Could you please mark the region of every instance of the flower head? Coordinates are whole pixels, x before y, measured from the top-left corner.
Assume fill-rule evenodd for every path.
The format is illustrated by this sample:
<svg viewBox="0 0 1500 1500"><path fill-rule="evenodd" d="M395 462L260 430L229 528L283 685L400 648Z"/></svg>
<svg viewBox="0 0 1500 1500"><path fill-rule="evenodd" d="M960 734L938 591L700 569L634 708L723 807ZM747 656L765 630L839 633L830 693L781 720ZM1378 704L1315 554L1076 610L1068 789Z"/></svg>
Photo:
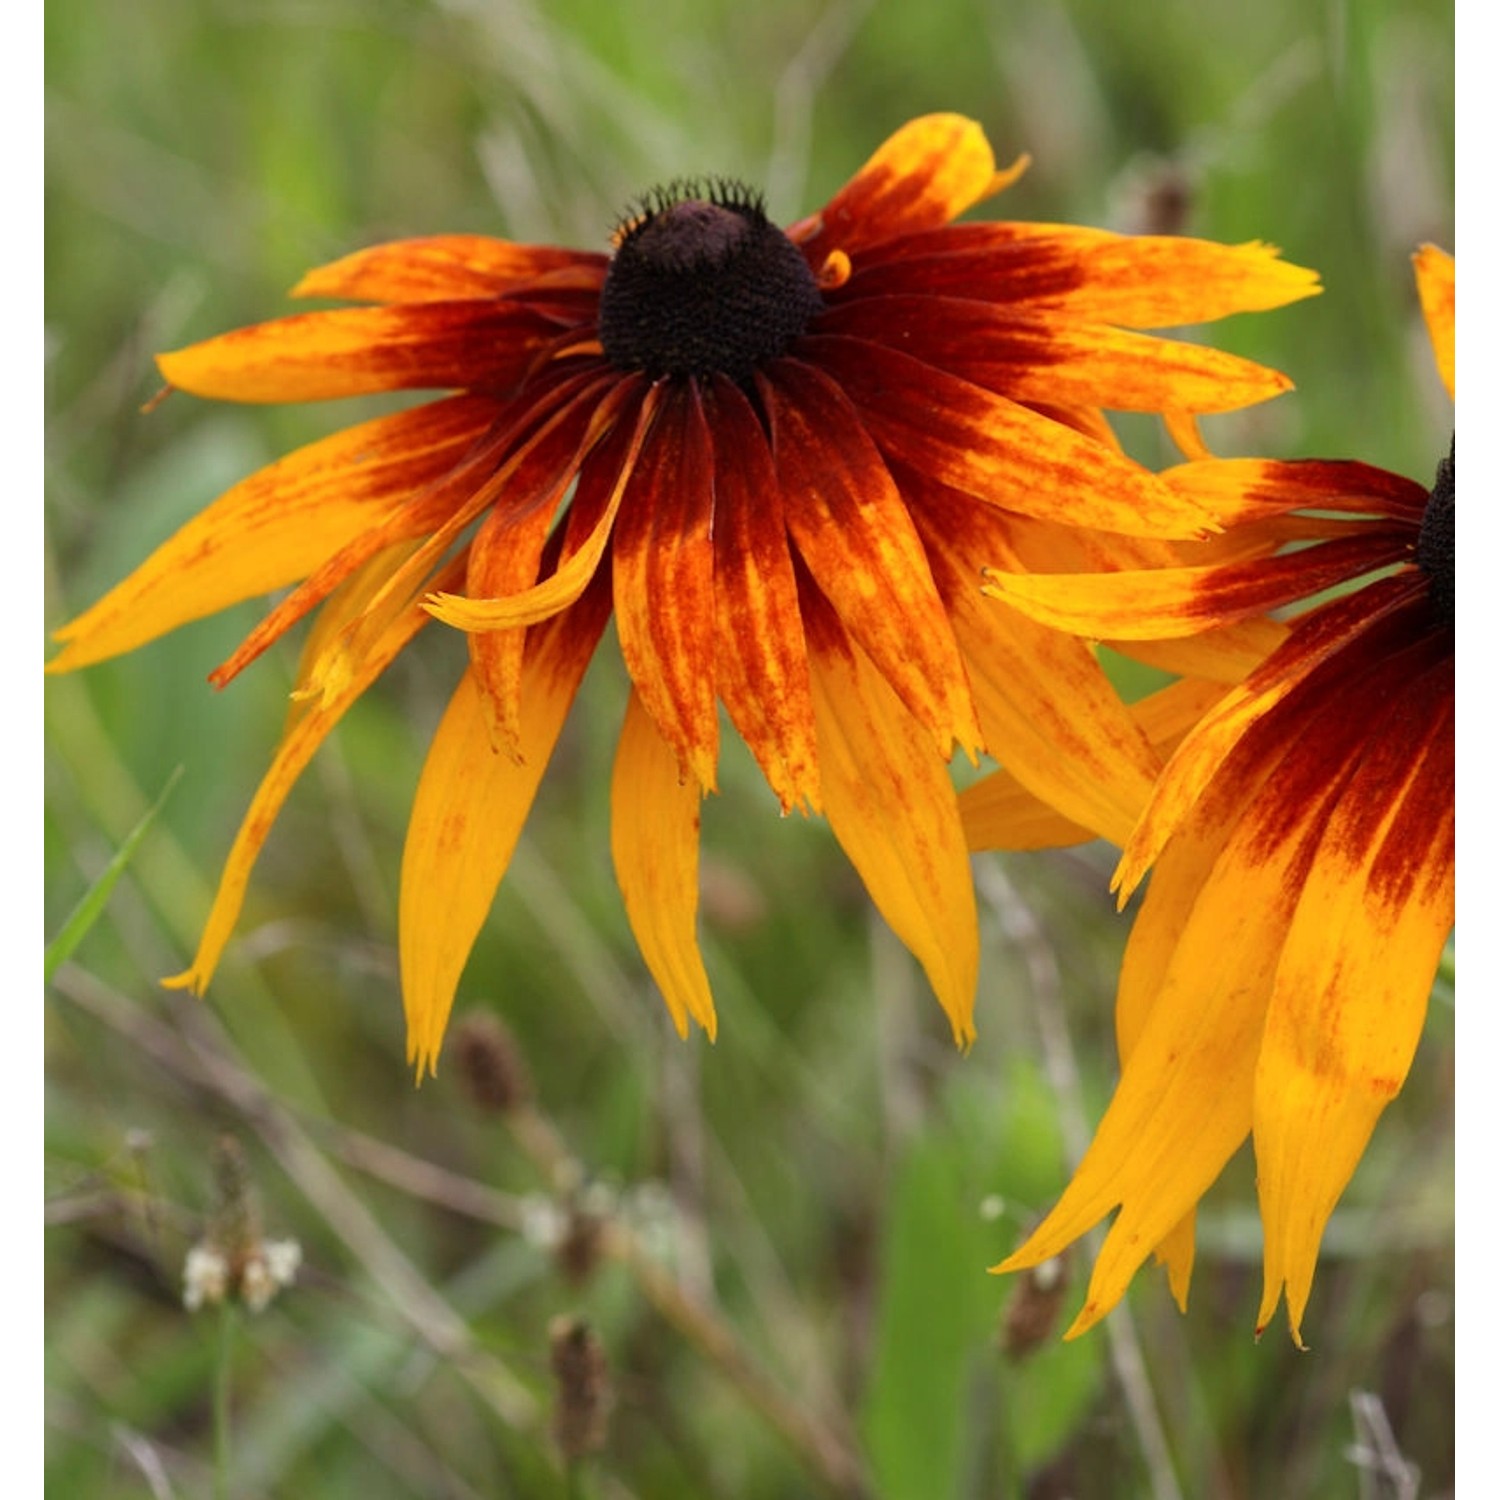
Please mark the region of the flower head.
<svg viewBox="0 0 1500 1500"><path fill-rule="evenodd" d="M308 274L296 292L373 304L279 319L159 357L170 385L204 396L269 403L418 388L457 393L327 438L246 479L170 540L106 598L63 629L57 671L99 660L244 598L295 585L210 679L221 687L301 617L316 609L285 734L237 839L197 956L178 983L205 987L236 919L253 861L294 779L344 711L433 617L468 633L470 662L431 746L411 817L401 877L400 948L410 1052L420 1072L434 1064L457 984L589 660L612 612L632 690L614 766L611 842L616 871L639 946L680 1030L717 1024L696 935L699 801L715 787L721 704L784 807L824 812L883 914L923 965L960 1041L970 1038L979 943L963 833L945 762L955 747L1000 757L1032 792L1083 827L1123 839L1160 764L1083 644L978 594L982 563L1076 547L1078 537L1195 537L1213 525L1198 503L1122 457L1100 410L1220 411L1277 395L1284 376L1211 349L1134 332L1284 304L1317 291L1315 278L1270 251L1039 224L950 222L1021 172L1000 172L978 125L942 114L906 125L816 214L782 231L750 190L726 181L676 183L648 195L616 233L612 256L457 235L378 245Z"/></svg>
<svg viewBox="0 0 1500 1500"><path fill-rule="evenodd" d="M1406 1079L1454 911L1454 459L1451 447L1431 487L1360 463L1200 460L1163 476L1247 534L1249 557L1197 567L1049 578L996 575L992 586L1037 620L1090 635L1167 638L1321 597L1296 617L1283 643L1188 731L1169 763L1115 875L1122 902L1155 866L1122 966L1116 1013L1122 1078L1093 1142L1059 1203L1000 1271L1046 1260L1118 1206L1073 1333L1108 1313L1148 1254L1165 1260L1180 1305L1187 1299L1196 1203L1247 1134L1254 1137L1266 1270L1257 1327L1263 1330L1285 1290L1292 1333L1298 1342L1323 1230L1365 1148L1378 1116ZM1416 258L1419 287L1440 370L1452 394L1454 262L1428 246Z"/></svg>

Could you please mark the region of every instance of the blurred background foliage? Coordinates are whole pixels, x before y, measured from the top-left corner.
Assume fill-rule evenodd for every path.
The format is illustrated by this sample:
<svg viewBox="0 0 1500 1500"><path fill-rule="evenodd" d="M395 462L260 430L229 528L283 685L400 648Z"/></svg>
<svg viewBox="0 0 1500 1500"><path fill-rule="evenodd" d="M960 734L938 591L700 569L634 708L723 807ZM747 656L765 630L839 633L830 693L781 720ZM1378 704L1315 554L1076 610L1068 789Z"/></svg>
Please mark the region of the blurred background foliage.
<svg viewBox="0 0 1500 1500"><path fill-rule="evenodd" d="M1113 1081L1112 987L1127 924L1105 895L1111 850L977 861L987 924L977 1046L962 1058L908 955L881 926L824 825L780 819L748 758L731 751L704 820L704 942L722 1019L718 1045L676 1041L633 948L607 860L607 782L624 685L609 651L594 666L461 991L456 1017L502 1015L531 1084L529 1106L486 1114L450 1050L420 1091L406 1069L393 943L401 836L426 742L461 666L461 643L431 630L357 707L305 777L266 848L238 934L206 1004L158 988L190 955L223 857L279 731L295 643L217 695L203 681L256 615L242 610L47 688L46 933L50 940L179 766L185 769L94 926L54 977L48 1003L47 1478L58 1496L209 1494L219 1322L181 1308L181 1263L214 1209L214 1141L226 1131L242 1142L268 1236L301 1242L300 1281L235 1335L228 1495L781 1497L825 1492L890 1497L1411 1495L1399 1454L1431 1495L1452 1487L1452 990L1440 981L1421 1053L1330 1228L1301 1356L1277 1327L1253 1343L1260 1243L1248 1153L1206 1201L1189 1318L1149 1271L1105 1328L1063 1346L1088 1257L1036 1285L984 1275L1058 1190ZM1326 278L1317 301L1216 326L1213 340L1289 371L1298 393L1208 427L1221 451L1359 457L1427 479L1452 425L1416 311L1408 255L1423 239L1453 247L1453 13L1441 1L851 1L579 0L50 0L47 10L48 625L77 612L231 481L380 404L233 410L175 397L146 418L152 352L289 310L283 294L307 267L385 237L463 230L600 247L626 202L655 181L704 170L760 182L783 223L819 204L907 117L942 108L978 117L1004 160L1030 150L1032 171L985 213L1270 240ZM607 1358L612 1402L604 1448L566 1477L555 1454L548 1329L559 1315L586 1320ZM1145 422L1126 435L1148 462L1171 457Z"/></svg>

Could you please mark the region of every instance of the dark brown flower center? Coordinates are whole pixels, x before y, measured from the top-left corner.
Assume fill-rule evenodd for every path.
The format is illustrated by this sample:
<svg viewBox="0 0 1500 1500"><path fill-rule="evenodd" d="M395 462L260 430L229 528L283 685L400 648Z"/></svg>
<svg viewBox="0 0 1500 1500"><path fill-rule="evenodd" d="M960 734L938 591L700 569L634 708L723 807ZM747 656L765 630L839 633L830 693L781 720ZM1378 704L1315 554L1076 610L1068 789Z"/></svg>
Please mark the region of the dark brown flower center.
<svg viewBox="0 0 1500 1500"><path fill-rule="evenodd" d="M1450 454L1438 464L1436 479L1423 514L1416 549L1416 563L1429 575L1431 596L1434 613L1451 626L1455 613L1455 449L1450 443Z"/></svg>
<svg viewBox="0 0 1500 1500"><path fill-rule="evenodd" d="M783 353L823 304L816 282L804 258L784 233L767 219L760 198L739 184L718 181L671 184L648 195L641 211L617 233L615 251L601 294L599 331L605 357L619 369L643 371L653 377L722 374L743 383L760 364Z"/></svg>

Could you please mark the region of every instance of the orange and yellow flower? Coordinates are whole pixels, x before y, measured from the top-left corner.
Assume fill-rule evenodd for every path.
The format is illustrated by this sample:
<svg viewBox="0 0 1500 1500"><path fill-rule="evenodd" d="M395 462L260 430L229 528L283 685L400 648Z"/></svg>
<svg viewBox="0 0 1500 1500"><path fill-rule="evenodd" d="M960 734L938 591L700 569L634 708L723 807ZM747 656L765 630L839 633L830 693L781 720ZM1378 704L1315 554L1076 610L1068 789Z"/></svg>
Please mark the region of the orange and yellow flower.
<svg viewBox="0 0 1500 1500"><path fill-rule="evenodd" d="M294 453L231 489L100 602L63 628L54 671L96 662L237 601L294 585L210 680L221 686L314 609L285 735L240 831L185 985L207 985L238 915L252 865L292 783L344 711L433 617L468 632L470 662L430 748L411 816L401 876L399 937L410 1052L420 1073L434 1064L456 987L585 670L612 613L632 691L613 769L611 841L616 873L641 951L679 1029L717 1024L696 935L699 802L715 785L722 704L786 809L823 811L884 916L923 965L959 1041L970 1038L979 945L965 840L945 762L955 747L1000 757L1026 788L1083 828L1123 839L1161 764L1082 643L979 595L980 566L1001 556L1075 556L1079 538L1194 538L1213 526L1207 510L1121 455L1101 409L1216 412L1285 390L1285 377L1219 351L1135 332L1283 305L1317 291L1316 278L1258 244L1236 247L1040 224L951 222L1010 181L975 123L941 114L906 125L816 214L782 233L737 183L675 183L648 196L605 255L460 235L405 241L356 253L306 276L296 293L373 304L281 318L159 357L169 385L203 396L254 402L302 401L411 388L456 394L352 428Z"/></svg>
<svg viewBox="0 0 1500 1500"><path fill-rule="evenodd" d="M1073 1334L1107 1314L1149 1254L1165 1261L1179 1305L1187 1303L1197 1202L1247 1135L1253 1136L1266 1253L1258 1332L1285 1293L1292 1334L1298 1344L1323 1232L1384 1108L1403 1085L1423 1026L1431 984L1454 919L1454 462L1451 450L1432 488L1360 463L1200 460L1165 474L1164 482L1219 514L1230 528L1280 528L1295 548L1207 566L1053 577L994 575L992 587L1039 622L1092 637L1169 638L1342 590L1298 614L1283 645L1206 714L1175 751L1114 877L1123 902L1155 866L1125 957L1116 1004L1121 1080L1093 1141L1057 1206L998 1271L1018 1270L1049 1258L1117 1207ZM1442 378L1453 393L1454 261L1429 246L1416 256L1419 291Z"/></svg>

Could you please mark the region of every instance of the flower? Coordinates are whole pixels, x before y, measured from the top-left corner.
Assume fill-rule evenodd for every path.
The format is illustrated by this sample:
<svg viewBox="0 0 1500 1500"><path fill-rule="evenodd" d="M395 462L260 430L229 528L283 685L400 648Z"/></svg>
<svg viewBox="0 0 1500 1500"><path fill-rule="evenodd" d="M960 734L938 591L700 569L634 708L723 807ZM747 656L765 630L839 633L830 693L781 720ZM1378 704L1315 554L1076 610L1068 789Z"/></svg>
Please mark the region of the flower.
<svg viewBox="0 0 1500 1500"><path fill-rule="evenodd" d="M982 562L1077 544L1079 534L1196 537L1212 524L1204 511L1120 454L1100 409L1219 411L1266 399L1290 384L1276 372L1201 346L1131 332L1277 306L1316 292L1316 279L1259 243L1237 247L1037 224L949 222L1011 181L973 121L937 114L900 129L818 214L780 231L752 192L733 182L674 183L647 195L602 254L455 235L376 246L311 272L295 292L374 304L303 314L240 330L158 358L169 385L206 397L274 403L416 388L456 393L326 438L249 477L180 531L109 595L63 629L54 671L98 661L239 600L296 584L209 680L222 687L300 617L319 609L300 663L289 724L239 833L192 967L170 983L204 989L230 936L256 856L297 774L346 709L432 617L468 632L470 663L430 747L409 824L400 889L401 979L417 1076L433 1066L457 985L583 674L612 612L632 690L613 768L611 844L617 876L640 949L680 1031L717 1023L695 932L700 798L715 787L721 703L786 810L823 811L881 911L923 966L960 1042L970 1039L979 942L965 843L945 762L956 746L1001 757L1031 790L1086 827L1124 837L1160 764L1083 644L981 598Z"/></svg>
<svg viewBox="0 0 1500 1500"><path fill-rule="evenodd" d="M1385 1106L1401 1088L1418 1042L1434 975L1454 919L1454 458L1450 449L1432 487L1360 463L1199 460L1163 476L1224 518L1230 530L1268 531L1300 546L1209 566L1056 578L995 576L991 586L1038 621L1090 635L1165 637L1340 591L1298 614L1283 644L1187 733L1168 764L1114 877L1123 904L1153 864L1154 874L1127 947L1116 1004L1122 1077L1093 1142L1057 1205L999 1272L1044 1262L1118 1206L1072 1336L1108 1313L1148 1254L1165 1261L1178 1304L1186 1308L1196 1203L1246 1136L1253 1135L1265 1252L1259 1334L1285 1292L1292 1336L1298 1344L1323 1230ZM1430 245L1415 257L1420 296L1443 380L1453 394L1454 261Z"/></svg>

